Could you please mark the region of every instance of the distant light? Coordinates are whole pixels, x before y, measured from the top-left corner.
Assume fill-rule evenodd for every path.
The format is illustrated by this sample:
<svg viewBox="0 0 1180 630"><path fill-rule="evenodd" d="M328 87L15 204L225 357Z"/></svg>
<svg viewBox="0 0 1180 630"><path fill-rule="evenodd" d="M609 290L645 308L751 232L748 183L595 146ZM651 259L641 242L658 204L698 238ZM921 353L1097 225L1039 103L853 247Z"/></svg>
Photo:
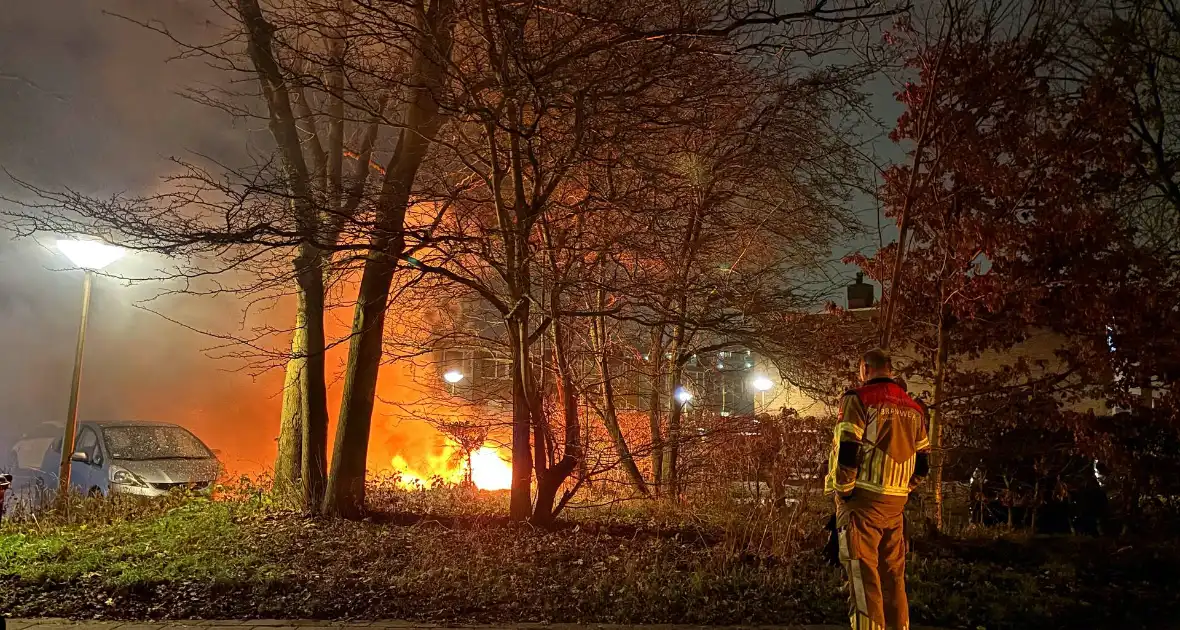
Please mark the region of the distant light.
<svg viewBox="0 0 1180 630"><path fill-rule="evenodd" d="M717 365L717 369L724 369L724 364L720 362Z"/></svg>
<svg viewBox="0 0 1180 630"><path fill-rule="evenodd" d="M676 399L682 404L687 404L693 397L691 392L682 387L680 387L676 390L675 395Z"/></svg>
<svg viewBox="0 0 1180 630"><path fill-rule="evenodd" d="M759 376L754 379L752 383L753 386L756 390L764 392L770 390L774 385L770 379L764 376Z"/></svg>
<svg viewBox="0 0 1180 630"><path fill-rule="evenodd" d="M464 375L460 372L456 370L452 370L447 372L443 376L445 381L451 384L456 384L464 379Z"/></svg>
<svg viewBox="0 0 1180 630"><path fill-rule="evenodd" d="M122 257L126 251L122 248L105 244L99 241L69 239L71 240L58 240L56 244L58 249L64 254L78 267L91 270L100 270Z"/></svg>

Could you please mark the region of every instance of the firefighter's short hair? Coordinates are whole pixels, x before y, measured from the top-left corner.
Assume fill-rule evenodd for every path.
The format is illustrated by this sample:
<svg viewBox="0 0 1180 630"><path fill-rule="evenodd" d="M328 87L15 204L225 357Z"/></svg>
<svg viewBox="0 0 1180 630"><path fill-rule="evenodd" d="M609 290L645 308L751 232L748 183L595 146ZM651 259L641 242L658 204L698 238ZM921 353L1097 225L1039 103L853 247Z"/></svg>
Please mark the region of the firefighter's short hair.
<svg viewBox="0 0 1180 630"><path fill-rule="evenodd" d="M876 348L865 353L861 359L866 369L873 371L892 370L892 363L888 352L882 349Z"/></svg>

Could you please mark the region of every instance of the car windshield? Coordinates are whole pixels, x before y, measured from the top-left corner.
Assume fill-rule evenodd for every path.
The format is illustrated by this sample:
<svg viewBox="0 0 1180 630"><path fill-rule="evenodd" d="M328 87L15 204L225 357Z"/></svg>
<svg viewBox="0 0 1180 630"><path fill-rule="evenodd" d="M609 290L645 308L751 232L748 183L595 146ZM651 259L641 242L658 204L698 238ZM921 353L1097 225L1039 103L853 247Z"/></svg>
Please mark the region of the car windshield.
<svg viewBox="0 0 1180 630"><path fill-rule="evenodd" d="M117 426L104 428L102 432L111 458L129 460L172 459L201 459L213 457L211 453L200 440L183 428L172 426Z"/></svg>

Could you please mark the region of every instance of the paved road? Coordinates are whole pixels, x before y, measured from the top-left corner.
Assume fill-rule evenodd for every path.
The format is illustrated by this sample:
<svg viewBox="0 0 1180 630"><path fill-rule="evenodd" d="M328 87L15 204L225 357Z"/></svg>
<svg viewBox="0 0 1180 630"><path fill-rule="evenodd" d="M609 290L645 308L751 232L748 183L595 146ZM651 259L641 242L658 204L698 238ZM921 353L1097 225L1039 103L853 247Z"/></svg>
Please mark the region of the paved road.
<svg viewBox="0 0 1180 630"><path fill-rule="evenodd" d="M377 622L350 622L275 620L233 621L187 621L163 623L151 622L79 622L51 619L16 619L7 621L7 630L249 630L600 630L846 630L847 626L820 625L804 626L773 626L743 627L735 626L714 629L698 626L664 625L637 626L593 624L582 625L566 624L511 624L491 626L458 625L448 626L416 622L383 621ZM936 630L931 628L914 627L914 630Z"/></svg>
<svg viewBox="0 0 1180 630"><path fill-rule="evenodd" d="M52 619L16 619L7 621L7 630L248 630L496 630L711 630L700 626L658 625L635 626L594 624L585 625L563 624L511 624L492 626L463 625L443 626L428 623L387 621L371 622L294 621L290 620L218 621L187 621L163 623L141 622L124 623L112 622L71 621ZM723 630L845 630L840 626L823 625L819 626L784 626L748 628L728 627Z"/></svg>

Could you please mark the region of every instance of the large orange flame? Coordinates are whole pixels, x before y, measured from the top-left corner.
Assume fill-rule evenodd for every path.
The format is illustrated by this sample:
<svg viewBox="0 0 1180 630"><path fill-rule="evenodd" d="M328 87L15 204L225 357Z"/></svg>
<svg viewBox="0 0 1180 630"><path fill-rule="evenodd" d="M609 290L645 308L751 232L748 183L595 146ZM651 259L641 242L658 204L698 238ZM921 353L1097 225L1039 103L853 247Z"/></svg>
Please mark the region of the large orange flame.
<svg viewBox="0 0 1180 630"><path fill-rule="evenodd" d="M448 442L439 455L428 455L423 459L425 466L413 466L401 455L395 455L390 462L390 466L398 476L398 485L408 489L428 488L437 483L450 484L461 484L469 479L474 486L481 490L505 490L511 487L511 465L500 456L499 449L494 446L486 444L470 454L468 460L455 462L460 447L452 442Z"/></svg>
<svg viewBox="0 0 1180 630"><path fill-rule="evenodd" d="M510 450L502 447L506 422L500 410L489 411L484 401L457 394L454 385L446 382L434 355L415 355L416 351L433 343L436 324L428 319L430 310L422 305L434 301L417 297L387 320L390 354L399 358L383 363L378 376L366 465L375 478L388 473L400 473L402 486L431 487L436 481L457 485L468 481L481 490L507 489L511 486ZM273 470L277 449L280 409L283 401L284 369L280 366L254 379L226 378L206 383L189 383L184 390L193 398L178 402L174 392L158 395L147 392L128 398L139 404L125 411L129 416L162 419L182 423L217 451L230 476L263 474ZM324 316L325 334L331 345L325 356L328 367L329 446L334 443L335 424L344 395L343 379L330 378L344 370L348 356L358 272L338 280L340 286ZM258 325L288 326L295 318L295 301L286 298L259 316ZM448 425L465 424L488 428L482 435L470 439L484 444L469 454L447 431ZM205 396L212 386L218 388L216 397ZM275 348L285 349L285 340L278 340Z"/></svg>
<svg viewBox="0 0 1180 630"><path fill-rule="evenodd" d="M476 487L483 490L505 490L511 488L512 476L511 465L500 456L499 449L485 445L471 455L472 480Z"/></svg>

